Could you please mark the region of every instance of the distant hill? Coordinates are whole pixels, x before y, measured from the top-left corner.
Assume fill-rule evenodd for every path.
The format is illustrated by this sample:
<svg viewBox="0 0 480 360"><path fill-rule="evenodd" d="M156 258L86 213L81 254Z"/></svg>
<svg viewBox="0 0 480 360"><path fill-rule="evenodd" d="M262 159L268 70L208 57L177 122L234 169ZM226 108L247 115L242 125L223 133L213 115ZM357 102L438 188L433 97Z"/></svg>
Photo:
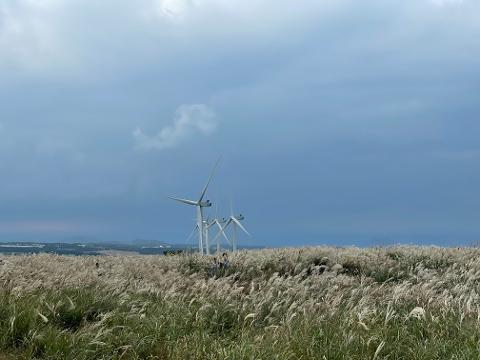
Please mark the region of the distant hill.
<svg viewBox="0 0 480 360"><path fill-rule="evenodd" d="M131 244L140 247L159 248L170 248L173 246L172 245L158 240L140 239L136 239L131 242Z"/></svg>

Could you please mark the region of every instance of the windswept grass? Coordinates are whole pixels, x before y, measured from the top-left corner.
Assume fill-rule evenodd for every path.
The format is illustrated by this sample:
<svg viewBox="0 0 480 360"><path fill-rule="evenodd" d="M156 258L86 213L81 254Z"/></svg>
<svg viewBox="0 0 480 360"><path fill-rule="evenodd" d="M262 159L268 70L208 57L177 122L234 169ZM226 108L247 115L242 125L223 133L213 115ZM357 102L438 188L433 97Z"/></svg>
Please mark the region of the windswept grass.
<svg viewBox="0 0 480 360"><path fill-rule="evenodd" d="M68 257L41 255L1 258L0 273L0 359L475 359L480 358L480 251L476 249L454 249L407 247L368 249L321 248L270 250L237 253L228 269L212 272L210 259L198 256Z"/></svg>

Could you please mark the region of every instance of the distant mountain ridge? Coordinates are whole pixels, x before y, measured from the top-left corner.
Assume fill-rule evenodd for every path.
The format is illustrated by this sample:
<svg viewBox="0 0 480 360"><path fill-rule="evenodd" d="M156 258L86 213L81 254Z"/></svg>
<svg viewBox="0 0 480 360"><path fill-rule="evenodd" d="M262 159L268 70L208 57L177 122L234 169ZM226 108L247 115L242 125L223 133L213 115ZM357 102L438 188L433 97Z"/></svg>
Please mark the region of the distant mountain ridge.
<svg viewBox="0 0 480 360"><path fill-rule="evenodd" d="M138 246L146 247L150 247L157 248L157 247L168 248L172 247L172 245L168 243L161 241L157 240L145 239L136 239L132 241L131 240L130 244Z"/></svg>

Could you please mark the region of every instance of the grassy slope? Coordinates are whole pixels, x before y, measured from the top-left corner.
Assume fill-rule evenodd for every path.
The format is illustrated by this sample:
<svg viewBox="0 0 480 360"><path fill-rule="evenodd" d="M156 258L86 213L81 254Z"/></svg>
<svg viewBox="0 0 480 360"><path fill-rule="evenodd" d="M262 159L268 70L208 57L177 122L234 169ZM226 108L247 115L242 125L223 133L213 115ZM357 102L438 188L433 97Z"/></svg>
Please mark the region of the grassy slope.
<svg viewBox="0 0 480 360"><path fill-rule="evenodd" d="M359 250L353 249L315 248L311 249L249 252L236 255L226 273L209 274L209 259L196 257L145 257L73 258L44 255L4 258L0 271L0 358L95 359L313 359L475 359L480 357L479 305L480 252L475 249L400 248ZM416 316L410 313L417 307L421 307ZM100 261L100 269L95 268L95 261Z"/></svg>

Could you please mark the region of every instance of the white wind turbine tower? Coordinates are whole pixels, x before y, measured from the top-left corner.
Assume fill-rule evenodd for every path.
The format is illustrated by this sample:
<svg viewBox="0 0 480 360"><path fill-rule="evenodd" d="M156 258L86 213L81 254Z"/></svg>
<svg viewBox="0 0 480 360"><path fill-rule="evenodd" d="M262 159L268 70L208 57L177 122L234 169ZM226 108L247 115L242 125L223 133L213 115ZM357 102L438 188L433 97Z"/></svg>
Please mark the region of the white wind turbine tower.
<svg viewBox="0 0 480 360"><path fill-rule="evenodd" d="M204 228L204 237L205 241L206 255L211 255L211 253L209 231L212 226L217 225L219 228L221 232L222 228L221 224L226 223L226 218L220 219L217 218L218 209L218 205L216 205L215 210L215 218L210 221L209 217L208 219L203 221ZM219 239L217 241L217 252L220 252ZM228 238L224 232L223 235L228 242L230 243L229 239Z"/></svg>
<svg viewBox="0 0 480 360"><path fill-rule="evenodd" d="M203 208L212 206L212 203L208 200L204 201L204 198L209 185L216 169L220 161L220 157L213 168L209 178L205 186L204 187L199 199L196 201L179 198L170 197L170 199L189 205L195 206L197 211L197 224L199 236L198 244L199 252L202 256L204 254L203 250L204 244L204 227L203 212Z"/></svg>
<svg viewBox="0 0 480 360"><path fill-rule="evenodd" d="M208 218L205 222L204 220L204 235L206 251L206 255L210 255L210 250L209 231L210 227L214 225L215 223L214 221L210 221Z"/></svg>

